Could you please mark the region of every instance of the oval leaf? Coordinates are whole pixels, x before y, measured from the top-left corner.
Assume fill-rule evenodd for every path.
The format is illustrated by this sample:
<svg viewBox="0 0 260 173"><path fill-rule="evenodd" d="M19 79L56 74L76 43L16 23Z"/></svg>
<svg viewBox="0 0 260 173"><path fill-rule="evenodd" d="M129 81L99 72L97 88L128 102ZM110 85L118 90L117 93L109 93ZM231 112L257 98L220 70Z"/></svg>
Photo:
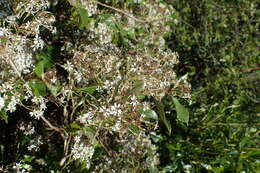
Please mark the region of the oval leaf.
<svg viewBox="0 0 260 173"><path fill-rule="evenodd" d="M29 82L30 87L32 88L33 94L37 97L41 96L45 96L47 93L46 86L44 82L38 81L33 81L33 80Z"/></svg>
<svg viewBox="0 0 260 173"><path fill-rule="evenodd" d="M188 124L189 120L189 113L187 109L177 100L179 99L173 98L173 102L176 108L177 114L177 119L183 123L184 123Z"/></svg>
<svg viewBox="0 0 260 173"><path fill-rule="evenodd" d="M142 113L145 115L144 120L153 122L158 121L158 117L155 111L151 110L146 110Z"/></svg>
<svg viewBox="0 0 260 173"><path fill-rule="evenodd" d="M41 61L37 63L34 70L35 74L39 77L42 78L44 73L44 63L45 62Z"/></svg>

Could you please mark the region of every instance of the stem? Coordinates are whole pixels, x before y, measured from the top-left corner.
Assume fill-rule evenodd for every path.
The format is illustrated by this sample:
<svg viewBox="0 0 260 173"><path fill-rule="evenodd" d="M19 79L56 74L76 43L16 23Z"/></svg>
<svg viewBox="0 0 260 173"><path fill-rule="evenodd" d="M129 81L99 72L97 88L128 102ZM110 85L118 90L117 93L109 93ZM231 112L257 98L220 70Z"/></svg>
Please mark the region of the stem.
<svg viewBox="0 0 260 173"><path fill-rule="evenodd" d="M124 11L119 9L105 4L97 1L93 1L102 6L113 10L123 14L130 18L134 19L135 21L143 23L148 23L146 21L139 19L138 19L132 15Z"/></svg>

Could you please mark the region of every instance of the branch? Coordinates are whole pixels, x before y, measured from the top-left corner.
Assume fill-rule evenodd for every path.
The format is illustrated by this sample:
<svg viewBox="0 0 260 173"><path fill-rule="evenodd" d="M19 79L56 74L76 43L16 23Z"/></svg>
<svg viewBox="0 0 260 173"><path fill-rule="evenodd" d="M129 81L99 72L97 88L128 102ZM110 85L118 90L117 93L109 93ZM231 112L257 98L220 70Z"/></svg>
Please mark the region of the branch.
<svg viewBox="0 0 260 173"><path fill-rule="evenodd" d="M41 117L41 118L51 129L56 131L60 133L64 140L67 138L68 134L65 132L66 133L62 132L63 128L62 130L59 128L52 125L47 119L42 116Z"/></svg>
<svg viewBox="0 0 260 173"><path fill-rule="evenodd" d="M120 9L113 7L97 1L93 1L102 6L113 10L123 14L130 18L134 19L135 21L143 23L148 23L146 21L139 19L128 13Z"/></svg>

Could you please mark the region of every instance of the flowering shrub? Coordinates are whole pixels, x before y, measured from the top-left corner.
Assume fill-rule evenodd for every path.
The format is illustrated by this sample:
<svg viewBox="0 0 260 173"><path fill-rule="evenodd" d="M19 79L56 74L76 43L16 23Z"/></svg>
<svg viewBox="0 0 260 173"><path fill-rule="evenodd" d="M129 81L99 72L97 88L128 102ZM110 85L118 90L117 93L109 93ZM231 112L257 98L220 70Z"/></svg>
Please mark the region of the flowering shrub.
<svg viewBox="0 0 260 173"><path fill-rule="evenodd" d="M172 68L178 63L178 54L167 48L164 38L170 31L169 23L174 10L170 5L160 1L128 1L124 3L117 1L98 1L70 0L66 1L28 0L23 0L8 4L12 10L2 16L0 26L1 49L0 60L0 108L1 118L7 122L20 116L24 117L14 124L14 132L20 134L17 146L13 146L13 150L17 153L14 159L2 162L6 165L6 170L12 170L17 172L48 171L54 172L58 170L69 171L75 169L80 171L89 170L93 172L156 172L160 162L156 146L152 140L152 136L158 127L158 123L163 123L171 134L171 126L168 122L160 102L165 96L190 98L190 86L185 77L178 79ZM188 114L175 97L176 110L181 109L179 117L180 122L188 123ZM5 144L2 151L7 152ZM18 112L22 111L22 115Z"/></svg>

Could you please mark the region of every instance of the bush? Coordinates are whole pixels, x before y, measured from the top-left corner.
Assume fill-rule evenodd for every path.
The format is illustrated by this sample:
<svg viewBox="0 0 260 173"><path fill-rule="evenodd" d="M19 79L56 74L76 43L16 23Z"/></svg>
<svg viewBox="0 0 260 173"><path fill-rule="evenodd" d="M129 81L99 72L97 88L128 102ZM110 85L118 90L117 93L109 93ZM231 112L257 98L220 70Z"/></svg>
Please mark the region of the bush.
<svg viewBox="0 0 260 173"><path fill-rule="evenodd" d="M167 22L171 20L171 6L163 2L128 1L124 4L119 1L71 1L24 0L10 5L13 10L10 15L1 19L1 54L0 58L1 74L0 96L2 125L1 140L1 163L5 171L32 172L83 172L157 172L159 163L157 147L151 140L151 132L157 129L159 121L165 124L169 133L171 133L171 126L166 119L163 111L161 99L167 95L183 98L190 98L190 86L185 78L177 79L173 68L178 62L178 54L166 47L164 36L171 31ZM180 114L178 118L187 124L188 118L187 110L174 98L177 107ZM160 112L156 113L156 107Z"/></svg>
<svg viewBox="0 0 260 173"><path fill-rule="evenodd" d="M102 0L98 1L68 0L22 0L6 1L2 0L0 16L0 119L0 170L4 172L160 172L259 172L259 149L257 148L259 132L259 55L257 40L259 24L256 1L215 1L211 0L171 1Z"/></svg>

